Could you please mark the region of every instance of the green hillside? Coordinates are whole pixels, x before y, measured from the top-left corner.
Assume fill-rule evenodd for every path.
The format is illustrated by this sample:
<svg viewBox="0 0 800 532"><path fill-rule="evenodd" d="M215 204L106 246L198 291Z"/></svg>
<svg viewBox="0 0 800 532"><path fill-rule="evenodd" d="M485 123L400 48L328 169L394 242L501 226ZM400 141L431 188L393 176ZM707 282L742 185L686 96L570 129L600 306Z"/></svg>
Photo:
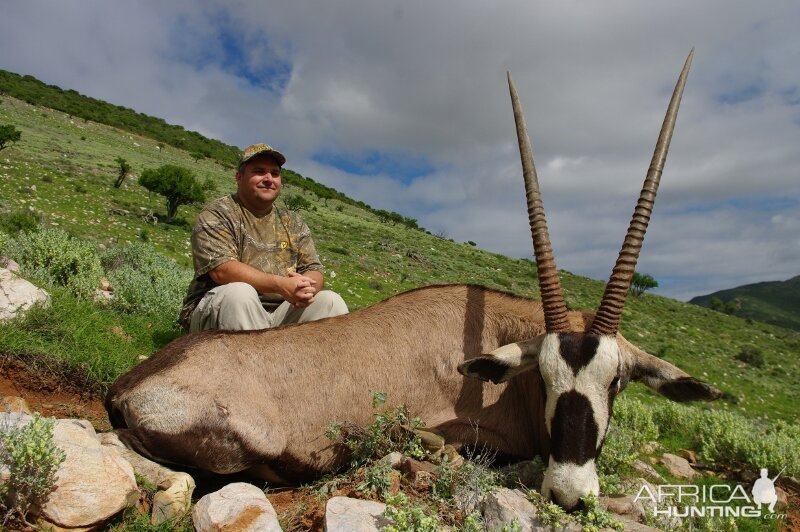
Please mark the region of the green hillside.
<svg viewBox="0 0 800 532"><path fill-rule="evenodd" d="M153 224L143 221L143 214L164 212L163 198L149 194L131 175L119 190L111 187L116 174L115 157L125 157L135 172L169 163L191 167L201 178L216 182L219 196L234 189L232 169L209 158L196 161L185 151L167 147L159 150L155 140L37 106L7 96L0 99L0 124L12 124L22 131L22 141L0 153L0 214L24 210L37 213L45 226L62 228L82 239L104 246L145 241L186 269L190 267L189 233L200 206L182 206L175 224ZM327 286L341 293L354 310L405 290L434 283L476 283L530 297L538 297L533 262L509 258L429 235L339 199L321 198L310 191L290 184L285 189L285 197L302 194L312 205L303 215L314 233L322 259L328 269ZM734 410L751 416L797 420L800 416L794 401L800 391L800 368L797 363L800 337L796 332L727 315L655 295L630 298L623 317L622 333L645 349L726 390L727 401L718 401L712 408ZM72 349L101 386L113 380L116 375L178 334L171 322L153 323L152 319L95 311L102 326L120 323L134 341L107 336L102 349L117 352L125 360L109 369L98 368L81 353L98 348L76 337ZM65 351L63 332L42 334L41 329L19 330L4 325L0 331L0 352L31 355ZM562 272L567 301L572 308L593 309L602 295L603 283ZM733 358L746 345L755 345L764 353L765 367L753 368ZM638 385L630 387L627 394L653 400L653 395ZM72 314L84 312L67 301L62 307Z"/></svg>
<svg viewBox="0 0 800 532"><path fill-rule="evenodd" d="M709 308L713 307L712 300L716 299L725 304L732 303L733 314L738 317L760 321L800 331L800 275L785 281L762 282L720 291L710 294L693 298L690 303Z"/></svg>

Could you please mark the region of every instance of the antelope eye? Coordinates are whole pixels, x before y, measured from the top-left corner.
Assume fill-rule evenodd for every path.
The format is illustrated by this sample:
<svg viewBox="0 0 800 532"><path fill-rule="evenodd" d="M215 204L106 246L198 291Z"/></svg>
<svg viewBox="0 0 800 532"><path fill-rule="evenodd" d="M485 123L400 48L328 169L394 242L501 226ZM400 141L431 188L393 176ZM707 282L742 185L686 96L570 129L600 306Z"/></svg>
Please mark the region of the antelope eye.
<svg viewBox="0 0 800 532"><path fill-rule="evenodd" d="M619 386L620 380L620 378L619 377L615 377L612 381L610 385L609 384L609 389L615 389Z"/></svg>

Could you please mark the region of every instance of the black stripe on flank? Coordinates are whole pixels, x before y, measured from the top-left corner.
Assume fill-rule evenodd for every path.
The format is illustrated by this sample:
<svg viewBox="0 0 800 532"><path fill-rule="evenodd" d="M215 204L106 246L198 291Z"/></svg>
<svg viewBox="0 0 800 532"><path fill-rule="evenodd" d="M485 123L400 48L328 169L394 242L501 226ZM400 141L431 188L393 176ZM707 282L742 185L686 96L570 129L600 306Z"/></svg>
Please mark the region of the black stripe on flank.
<svg viewBox="0 0 800 532"><path fill-rule="evenodd" d="M555 460L562 463L567 462L581 465L596 457L597 452L596 445L598 434L598 427L594 419L592 405L587 397L573 390L562 394L558 399L554 416L551 426L551 453Z"/></svg>
<svg viewBox="0 0 800 532"><path fill-rule="evenodd" d="M589 364L596 352L599 345L599 336L586 334L566 333L561 333L559 336L559 349L561 357L567 362L572 369L574 374L577 375L581 368Z"/></svg>

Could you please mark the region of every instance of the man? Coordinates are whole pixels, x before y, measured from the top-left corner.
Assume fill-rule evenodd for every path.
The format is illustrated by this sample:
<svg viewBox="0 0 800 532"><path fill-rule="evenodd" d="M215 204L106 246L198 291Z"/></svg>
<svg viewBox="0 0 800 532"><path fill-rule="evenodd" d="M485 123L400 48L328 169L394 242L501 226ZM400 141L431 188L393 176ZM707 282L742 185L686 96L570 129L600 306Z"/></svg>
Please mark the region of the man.
<svg viewBox="0 0 800 532"><path fill-rule="evenodd" d="M215 329L226 330L255 330L291 323L300 323L347 313L349 309L336 292L322 290L324 282L321 264L308 228L298 214L274 205L281 192L281 169L286 160L282 154L264 143L247 146L240 160L236 174L237 192L214 201L205 207L198 216L191 238L195 277L188 289L180 319L182 326L190 332Z"/></svg>

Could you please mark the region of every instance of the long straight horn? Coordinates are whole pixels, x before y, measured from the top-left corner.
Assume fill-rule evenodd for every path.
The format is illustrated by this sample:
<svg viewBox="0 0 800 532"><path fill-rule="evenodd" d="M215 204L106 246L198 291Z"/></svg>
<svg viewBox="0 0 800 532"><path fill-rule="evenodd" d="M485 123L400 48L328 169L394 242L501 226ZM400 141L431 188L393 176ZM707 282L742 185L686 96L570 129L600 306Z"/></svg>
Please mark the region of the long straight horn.
<svg viewBox="0 0 800 532"><path fill-rule="evenodd" d="M612 335L617 333L625 300L630 287L635 268L652 211L656 195L673 132L682 95L694 53L693 48L686 61L675 88L668 108L642 190L618 258L589 332L598 335Z"/></svg>
<svg viewBox="0 0 800 532"><path fill-rule="evenodd" d="M509 71L508 80L516 126L526 191L527 206L542 302L547 332L563 332L568 330L567 309L562 292L548 232L531 146L523 113L514 83Z"/></svg>

